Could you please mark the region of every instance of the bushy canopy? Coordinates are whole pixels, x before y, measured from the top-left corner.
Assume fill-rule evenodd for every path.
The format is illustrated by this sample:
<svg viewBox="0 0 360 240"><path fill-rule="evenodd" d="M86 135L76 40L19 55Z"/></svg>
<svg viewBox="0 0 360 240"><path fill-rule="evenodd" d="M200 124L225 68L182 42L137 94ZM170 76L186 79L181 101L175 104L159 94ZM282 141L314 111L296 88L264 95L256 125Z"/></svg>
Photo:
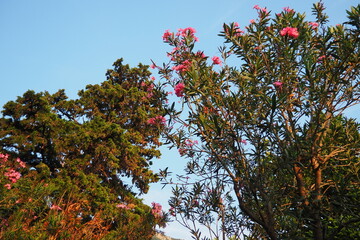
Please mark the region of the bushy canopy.
<svg viewBox="0 0 360 240"><path fill-rule="evenodd" d="M195 239L203 239L197 223L207 227L213 238L261 239L359 239L360 229L359 208L360 204L359 171L360 143L359 124L353 119L346 118L343 114L348 108L360 102L359 54L360 4L348 11L348 22L334 26L328 26L322 2L313 5L314 21L306 21L305 15L288 8L272 16L265 7L254 6L259 16L242 30L238 23L224 24L224 31L219 35L225 38L225 47L220 48L222 56L207 56L203 51L194 51L196 41L195 30L191 28L181 29L176 33L168 31L163 36L164 41L174 48L169 54L171 62L163 67L157 67L165 83L172 86L182 104L170 103L167 107L171 123L167 136L171 147L177 147L181 155L189 159L186 169L187 173L173 189L174 195L170 201L173 213L182 224L190 229Z"/></svg>
<svg viewBox="0 0 360 240"><path fill-rule="evenodd" d="M158 180L157 176L149 169L153 159L161 156L158 148L160 144L159 137L163 127L162 123L149 124L149 119L164 115L162 104L165 95L155 87L147 67L141 64L135 68L123 65L121 59L114 63L114 68L106 73L107 80L99 84L87 86L85 90L79 91L79 99L69 100L62 89L55 93L28 91L16 100L4 105L3 116L0 120L0 173L1 184L0 189L0 238L8 239L149 239L154 233L155 225L164 225L165 217L159 208L155 210L144 204L136 196L136 192L146 193L150 183Z"/></svg>

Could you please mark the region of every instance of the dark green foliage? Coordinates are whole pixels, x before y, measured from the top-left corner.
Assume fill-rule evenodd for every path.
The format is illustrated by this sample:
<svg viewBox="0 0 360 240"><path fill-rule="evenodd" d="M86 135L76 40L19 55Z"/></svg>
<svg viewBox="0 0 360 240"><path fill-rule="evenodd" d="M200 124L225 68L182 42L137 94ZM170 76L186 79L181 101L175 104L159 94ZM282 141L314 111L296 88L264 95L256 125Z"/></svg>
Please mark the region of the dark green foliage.
<svg viewBox="0 0 360 240"><path fill-rule="evenodd" d="M29 90L15 101L8 102L4 107L3 116L0 120L0 152L10 156L1 169L4 173L10 169L21 172L22 177L12 184L6 176L1 177L0 196L0 221L7 224L1 227L0 236L4 238L45 239L148 239L153 235L155 224L164 225L164 220L154 216L150 207L143 204L132 189L133 184L140 193L147 193L149 183L157 181L157 176L149 168L153 159L159 157L159 137L164 126L160 124L150 125L148 119L163 115L162 102L166 94L156 89L150 78L148 67L140 64L137 68L131 68L127 65L123 65L121 59L114 63L114 69L106 71L107 80L99 84L89 86L79 92L79 99L69 101L63 89L53 94L46 92L37 93ZM16 165L16 157L27 164L26 169ZM4 187L7 183L11 184L11 190Z"/></svg>

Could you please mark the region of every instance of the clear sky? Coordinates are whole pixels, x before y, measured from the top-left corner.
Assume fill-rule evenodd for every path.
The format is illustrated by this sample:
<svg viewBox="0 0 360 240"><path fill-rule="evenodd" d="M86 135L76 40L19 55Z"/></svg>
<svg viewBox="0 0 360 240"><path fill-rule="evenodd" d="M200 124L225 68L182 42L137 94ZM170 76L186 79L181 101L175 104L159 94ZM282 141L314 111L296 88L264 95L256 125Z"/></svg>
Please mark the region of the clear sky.
<svg viewBox="0 0 360 240"><path fill-rule="evenodd" d="M267 7L273 14L281 11L283 7L289 6L299 12L306 12L309 20L314 20L311 11L313 1L303 0L286 1L282 0L265 1L243 0L184 0L180 1L158 0L131 0L126 1L116 0L0 0L0 81L1 85L0 106L22 94L29 89L37 91L48 91L52 93L59 89L65 89L69 97L76 98L77 91L84 88L88 84L96 84L105 80L105 70L110 68L115 60L122 57L125 63L135 66L139 63L150 64L150 58L160 64L167 61L166 52L171 49L162 42L162 35L167 28L175 32L178 28L193 27L198 31L196 35L200 40L196 48L204 50L206 55L218 55L218 47L224 43L217 35L222 30L222 24L236 21L243 27L248 24L250 19L256 18L257 14L252 8L256 3L261 7ZM325 4L332 25L346 21L346 9L358 4L358 0L325 0ZM164 155L155 165L155 169L171 166L170 171L177 172L185 166L185 160L180 158L176 152L164 151ZM148 195L144 196L145 201L149 204L153 201L166 205L170 192L170 188L161 189L161 184L155 184ZM168 235L179 238L190 239L188 232L176 224L171 223L165 231Z"/></svg>

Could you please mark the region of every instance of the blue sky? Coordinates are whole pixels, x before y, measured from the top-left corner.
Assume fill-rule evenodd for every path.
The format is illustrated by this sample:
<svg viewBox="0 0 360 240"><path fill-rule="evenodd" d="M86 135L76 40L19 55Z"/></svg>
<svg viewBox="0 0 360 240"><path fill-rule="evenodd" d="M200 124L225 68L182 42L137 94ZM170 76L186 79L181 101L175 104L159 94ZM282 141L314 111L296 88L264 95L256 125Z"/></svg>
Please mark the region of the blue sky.
<svg viewBox="0 0 360 240"><path fill-rule="evenodd" d="M218 47L224 43L217 35L221 30L223 23L236 21L243 27L248 24L250 19L256 18L257 14L253 9L254 4L266 7L274 13L282 11L282 7L289 7L301 12L307 12L308 20L315 20L311 15L312 1L298 0L289 1L281 0L268 1L238 0L225 0L221 1L207 0L191 0L176 1L160 0L146 1L134 0L130 1L112 0L64 0L60 1L48 0L0 0L0 27L1 31L0 46L0 75L1 89L0 102L1 106L10 100L14 100L28 89L53 92L59 89L65 89L69 97L76 98L77 91L84 88L88 84L96 84L105 80L105 70L111 68L114 61L121 57L132 66L136 66L139 62L150 64L150 58L160 64L167 61L166 52L171 49L162 42L162 35L167 28L175 32L178 28L194 27L200 40L197 47L205 51L206 55L212 56L218 54ZM325 5L332 24L341 23L346 20L345 9L358 4L358 0L326 0ZM171 165L170 170L176 172L183 168L185 160L179 158L176 152L164 151L164 156L154 165L155 169ZM145 198L146 203L155 201L165 205L170 194L170 188L161 189L161 184L156 184ZM186 239L190 239L189 235L186 230L175 224L170 224L165 231L170 236Z"/></svg>

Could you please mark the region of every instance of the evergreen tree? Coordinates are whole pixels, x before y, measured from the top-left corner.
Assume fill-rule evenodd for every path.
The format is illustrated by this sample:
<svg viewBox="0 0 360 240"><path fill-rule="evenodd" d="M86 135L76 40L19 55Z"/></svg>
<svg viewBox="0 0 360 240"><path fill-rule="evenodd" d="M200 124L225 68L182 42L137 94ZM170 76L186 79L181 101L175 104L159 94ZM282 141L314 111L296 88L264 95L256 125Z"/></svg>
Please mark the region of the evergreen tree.
<svg viewBox="0 0 360 240"><path fill-rule="evenodd" d="M152 82L147 66L139 64L137 68L131 68L127 65L123 65L121 59L114 62L114 68L106 73L107 80L100 84L90 85L79 92L79 99L69 101L63 89L55 93L28 91L16 100L5 103L0 125L1 174L0 199L0 239L149 239L154 235L156 225L164 226L166 217L159 207L154 209L142 203L135 192L146 193L151 182L156 182L159 177L149 169L153 159L161 156L158 148L160 144L159 137L164 128L162 103L165 95Z"/></svg>

